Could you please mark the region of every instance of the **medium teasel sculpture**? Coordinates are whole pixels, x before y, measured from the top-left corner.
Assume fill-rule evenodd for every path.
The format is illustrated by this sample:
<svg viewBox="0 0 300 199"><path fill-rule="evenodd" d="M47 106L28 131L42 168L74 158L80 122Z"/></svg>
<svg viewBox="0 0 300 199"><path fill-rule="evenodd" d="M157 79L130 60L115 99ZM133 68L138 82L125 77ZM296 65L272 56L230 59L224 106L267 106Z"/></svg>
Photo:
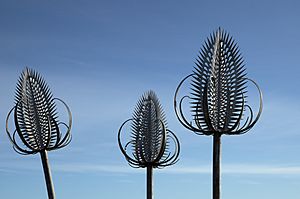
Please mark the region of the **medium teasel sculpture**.
<svg viewBox="0 0 300 199"><path fill-rule="evenodd" d="M153 91L148 91L140 99L137 104L132 118L125 121L121 126L118 133L118 143L121 151L132 168L147 168L147 199L153 199L153 194L152 184L153 178L153 168L161 168L175 164L178 160L180 149L179 141L175 134L168 128L164 113L157 97ZM122 145L121 140L121 133L124 125L130 123L130 138L125 145ZM174 152L171 152L171 142L174 143Z"/></svg>
<svg viewBox="0 0 300 199"><path fill-rule="evenodd" d="M70 109L65 102L58 98L54 98L49 88L46 83L40 75L32 69L26 68L22 73L19 79L16 90L15 101L15 105L9 112L6 121L6 130L9 138L13 145L14 150L19 153L25 155L40 153L46 184L49 199L54 199L55 195L47 153L49 151L61 148L69 144L71 140L71 135L72 117ZM69 122L67 124L59 120L57 110L56 101L60 102L66 107L69 117ZM15 131L9 131L9 118L13 113ZM62 133L61 128L64 128L65 133Z"/></svg>
<svg viewBox="0 0 300 199"><path fill-rule="evenodd" d="M235 42L229 34L220 28L210 36L205 43L202 48L199 55L196 60L193 73L185 77L179 84L176 90L174 98L174 107L176 115L180 123L187 129L192 131L198 135L202 135L213 136L213 199L220 199L220 165L221 135L239 135L247 132L257 123L262 111L262 94L257 84L252 80L246 77L246 70L243 59ZM256 115L247 101L247 84L252 82L258 90L259 96L259 107ZM190 94L182 97L179 97L179 91L187 80L190 80ZM187 99L190 105L190 119L187 118L182 106ZM178 98L180 99L178 104Z"/></svg>

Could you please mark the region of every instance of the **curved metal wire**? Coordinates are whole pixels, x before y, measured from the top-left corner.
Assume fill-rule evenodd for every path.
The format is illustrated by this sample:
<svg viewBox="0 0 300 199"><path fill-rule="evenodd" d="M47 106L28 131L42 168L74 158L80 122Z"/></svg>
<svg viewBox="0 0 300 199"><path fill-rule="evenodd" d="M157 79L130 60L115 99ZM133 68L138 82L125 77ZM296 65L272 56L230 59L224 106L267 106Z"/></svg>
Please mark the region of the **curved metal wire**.
<svg viewBox="0 0 300 199"><path fill-rule="evenodd" d="M14 130L13 134L12 135L10 131L9 130L9 119L12 112L13 110L14 112L15 107L13 107L9 112L6 119L6 132L10 141L13 145L13 149L18 153L24 155L38 153L31 150L28 150L24 149L18 145L15 137L17 130Z"/></svg>
<svg viewBox="0 0 300 199"><path fill-rule="evenodd" d="M118 144L121 151L125 158L128 162L130 166L135 168L142 167L142 168L147 167L160 168L171 165L175 164L178 160L180 149L179 141L175 134L167 128L166 124L166 120L161 106L158 99L153 91L148 91L150 92L145 93L138 102L136 107L132 118L127 120L123 122L118 132ZM130 135L130 140L123 145L121 139L121 134L123 129L125 125L130 123L131 129ZM170 140L174 142L174 152L169 151L169 146Z"/></svg>
<svg viewBox="0 0 300 199"><path fill-rule="evenodd" d="M176 116L180 123L186 128L198 135L212 135L216 134L237 135L243 134L249 131L257 122L261 115L263 107L261 90L256 82L246 77L244 62L237 45L227 32L219 28L216 32L211 35L204 44L196 60L193 73L183 78L176 89L174 97L174 108ZM259 92L259 108L255 117L251 106L247 103L245 94L247 91L247 82L253 83ZM179 92L182 86L190 78L191 89L190 94L185 95L179 99ZM183 102L188 99L191 109L189 120L183 112ZM244 116L248 111L248 116Z"/></svg>
<svg viewBox="0 0 300 199"><path fill-rule="evenodd" d="M223 134L228 135L239 135L248 132L257 122L261 114L263 106L262 103L262 94L257 83L250 79L246 78L246 70L243 59L240 53L237 45L227 32L220 28L211 35L205 42L197 57L193 73L185 77L179 84L175 92L174 99L174 107L177 118L183 126L199 135L213 135L213 198L216 199L220 198L220 161L221 137ZM251 107L246 99L247 87L247 82L252 82L258 90L260 99L258 113L255 115ZM190 83L190 94L184 95L180 100L179 105L177 105L177 101L179 90L188 78L191 78ZM183 113L182 103L185 99L189 99L190 107L190 113L191 123Z"/></svg>
<svg viewBox="0 0 300 199"><path fill-rule="evenodd" d="M242 127L240 128L238 128L234 131L227 133L230 135L235 135L244 134L248 132L258 121L262 113L263 105L263 96L261 90L258 85L254 80L247 78L246 79L254 84L257 89L259 93L259 108L255 117L255 119L253 119L254 117L252 109L249 105L246 105L250 113L250 116L247 117L246 121Z"/></svg>
<svg viewBox="0 0 300 199"><path fill-rule="evenodd" d="M67 129L67 131L63 134L64 133L60 133L57 140L55 145L53 147L49 147L48 151L49 150L53 150L65 147L66 146L71 142L72 138L71 132L72 124L72 115L71 111L69 107L64 101L59 98L55 98L52 100L56 100L62 103L65 107L67 111L69 119L68 124L67 124L63 122L59 122L58 124L58 128L60 124L66 127Z"/></svg>
<svg viewBox="0 0 300 199"><path fill-rule="evenodd" d="M121 132L125 124L132 120L133 119L129 119L127 120L126 121L122 123L121 127L119 128L118 135L118 144L120 149L122 153L125 157L128 162L129 162L130 166L133 165L139 167L139 165L142 165L142 161L141 163L137 158L135 159L132 158L127 154L126 149L128 147L124 148L121 142ZM126 144L126 146L129 146L127 144Z"/></svg>
<svg viewBox="0 0 300 199"><path fill-rule="evenodd" d="M159 165L156 165L160 168L173 165L177 163L179 160L180 148L180 144L178 139L174 133L171 130L167 129L168 132L170 137L174 144L175 149L174 150L173 154L172 156L170 152L167 157L164 159L160 161Z"/></svg>
<svg viewBox="0 0 300 199"><path fill-rule="evenodd" d="M186 128L194 132L195 134L202 135L210 134L210 132L203 130L200 126L196 127L195 127L191 124L192 122L189 123L185 117L182 108L182 103L185 98L187 98L192 99L187 95L183 96L180 100L179 103L179 107L177 107L177 97L180 89L183 83L189 78L193 76L194 76L194 74L190 74L181 80L181 81L176 89L174 97L174 108L176 116L181 124Z"/></svg>
<svg viewBox="0 0 300 199"><path fill-rule="evenodd" d="M21 75L16 90L16 104L9 112L6 119L6 132L10 141L13 145L14 150L21 154L34 154L43 151L48 151L61 148L69 144L71 140L72 114L67 104L62 100L58 98L53 98L49 88L41 76L33 70L26 68ZM58 120L58 115L56 111L56 106L55 101L61 102L66 108L69 118L68 124L65 123ZM9 120L12 113L13 113L15 130L12 131L13 133L9 130ZM64 126L67 129L65 133L61 133L60 129L60 125ZM21 143L16 142L18 138ZM22 142L23 146L20 146Z"/></svg>

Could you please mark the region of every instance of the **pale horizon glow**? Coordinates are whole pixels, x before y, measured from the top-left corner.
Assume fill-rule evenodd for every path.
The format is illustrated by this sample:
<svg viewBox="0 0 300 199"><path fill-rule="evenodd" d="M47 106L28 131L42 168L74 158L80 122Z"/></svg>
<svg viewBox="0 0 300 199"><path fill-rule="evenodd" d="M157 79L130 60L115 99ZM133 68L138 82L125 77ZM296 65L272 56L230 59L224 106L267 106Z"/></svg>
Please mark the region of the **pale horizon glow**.
<svg viewBox="0 0 300 199"><path fill-rule="evenodd" d="M0 120L2 124L0 136L0 174L1 198L17 199L22 198L39 199L47 197L47 193L39 154L23 156L14 152L5 132L5 120L8 112L14 104L14 98L17 81L23 69L27 66L39 72L48 84L54 96L62 99L67 103L73 113L72 141L67 147L48 153L57 199L76 199L114 199L118 198L131 199L140 199L145 197L145 169L134 169L129 166L118 148L117 133L121 124L131 117L136 103L142 94L149 90L155 91L165 112L169 127L179 138L181 145L180 161L173 166L155 170L154 198L190 199L199 198L211 198L212 136L197 136L179 123L174 113L173 100L175 90L181 80L192 72L198 52L208 36L219 27L224 28L236 41L244 59L248 77L257 82L263 93L264 108L258 123L246 134L239 136L222 136L221 162L222 182L222 199L298 199L300 194L300 135L299 126L300 116L299 67L300 47L300 1L289 0L285 1L258 0L244 1L229 0L225 1L160 1L86 1L80 0L48 1L28 0L24 1L10 0L1 0L0 5ZM258 98L249 85L249 100ZM257 101L251 101L256 111ZM64 112L60 112L59 118L64 118Z"/></svg>

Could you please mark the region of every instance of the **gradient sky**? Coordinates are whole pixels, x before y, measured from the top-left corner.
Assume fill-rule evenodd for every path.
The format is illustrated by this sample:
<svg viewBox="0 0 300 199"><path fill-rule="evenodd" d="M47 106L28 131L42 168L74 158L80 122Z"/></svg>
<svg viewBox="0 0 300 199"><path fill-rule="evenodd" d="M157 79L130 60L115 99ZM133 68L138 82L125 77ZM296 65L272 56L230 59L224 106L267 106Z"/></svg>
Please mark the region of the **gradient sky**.
<svg viewBox="0 0 300 199"><path fill-rule="evenodd" d="M264 94L264 107L263 114L258 124L247 134L240 136L224 136L222 140L222 199L298 199L300 192L300 133L299 129L300 113L299 71L300 45L300 2L263 0L191 1L114 1L28 0L24 1L10 0L0 0L0 120L2 124L0 136L0 190L1 198L15 199L24 198L39 199L47 197L43 174L39 155L22 156L14 152L5 132L5 118L14 101L14 92L17 80L24 67L28 66L40 72L44 77L56 97L60 97L68 103L73 113L73 139L70 145L62 149L49 152L49 156L56 193L58 199L101 199L110 199L123 198L138 199L145 198L145 169L131 169L121 154L117 145L117 131L122 122L131 117L136 102L145 91L151 89L156 92L165 110L169 126L177 135L181 141L182 151L180 161L174 166L154 171L154 198L178 199L211 198L211 175L212 137L197 136L182 127L176 119L173 108L173 95L180 80L192 71L197 54L207 36L220 26L227 30L235 39L245 60L248 76L259 84Z"/></svg>

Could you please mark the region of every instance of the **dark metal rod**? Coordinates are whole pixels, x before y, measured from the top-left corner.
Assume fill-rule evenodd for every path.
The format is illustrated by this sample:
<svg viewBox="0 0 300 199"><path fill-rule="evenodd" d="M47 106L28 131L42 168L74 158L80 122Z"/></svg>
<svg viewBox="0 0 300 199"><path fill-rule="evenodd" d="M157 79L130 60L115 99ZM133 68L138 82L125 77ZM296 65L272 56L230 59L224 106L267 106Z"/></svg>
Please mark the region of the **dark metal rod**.
<svg viewBox="0 0 300 199"><path fill-rule="evenodd" d="M153 167L151 166L147 166L147 199L153 199L153 185L152 187L153 179Z"/></svg>
<svg viewBox="0 0 300 199"><path fill-rule="evenodd" d="M44 150L40 152L42 163L44 173L46 184L48 194L48 198L51 199L55 199L55 195L54 188L52 181L51 173L50 168L50 166L48 162L48 157L47 152L48 151Z"/></svg>
<svg viewBox="0 0 300 199"><path fill-rule="evenodd" d="M220 164L221 154L220 156L221 150L221 135L217 134L214 134L213 137L213 199L220 199Z"/></svg>

